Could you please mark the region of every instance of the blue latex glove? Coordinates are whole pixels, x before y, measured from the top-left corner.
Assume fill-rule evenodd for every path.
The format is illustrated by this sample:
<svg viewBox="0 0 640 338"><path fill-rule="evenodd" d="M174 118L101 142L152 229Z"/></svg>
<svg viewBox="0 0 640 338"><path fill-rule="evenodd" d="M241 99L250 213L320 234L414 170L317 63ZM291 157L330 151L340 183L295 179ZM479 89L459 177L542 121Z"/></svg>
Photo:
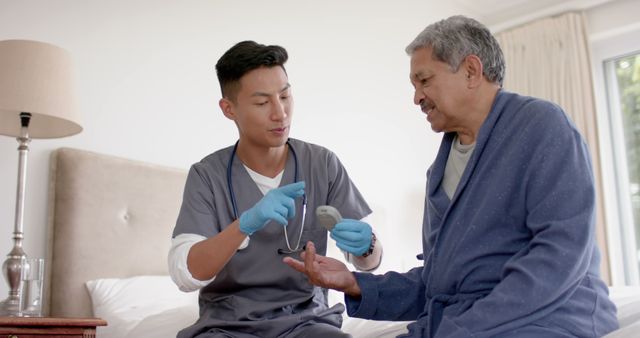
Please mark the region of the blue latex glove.
<svg viewBox="0 0 640 338"><path fill-rule="evenodd" d="M330 237L336 241L336 245L342 250L348 252L357 256L361 256L368 251L371 245L372 235L372 229L370 225L361 221L350 219L344 219L335 225L331 232Z"/></svg>
<svg viewBox="0 0 640 338"><path fill-rule="evenodd" d="M305 182L301 181L274 189L268 192L256 205L242 213L239 219L239 225L240 231L247 235L251 235L255 232L261 229L271 220L275 221L283 225L287 225L289 219L295 217L295 198L302 196L304 195Z"/></svg>

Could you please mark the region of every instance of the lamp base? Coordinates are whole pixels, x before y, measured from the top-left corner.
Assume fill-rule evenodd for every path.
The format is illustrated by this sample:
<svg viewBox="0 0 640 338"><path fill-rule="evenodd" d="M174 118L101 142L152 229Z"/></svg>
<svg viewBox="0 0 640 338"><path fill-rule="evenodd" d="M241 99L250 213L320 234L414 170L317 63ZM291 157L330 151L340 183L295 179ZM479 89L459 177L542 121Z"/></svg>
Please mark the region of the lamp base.
<svg viewBox="0 0 640 338"><path fill-rule="evenodd" d="M21 246L16 246L10 253L4 263L2 269L6 279L10 288L8 297L0 303L0 315L5 316L21 316L21 310L20 305L22 289L22 281L21 279L23 267L23 262L26 256L22 250Z"/></svg>
<svg viewBox="0 0 640 338"><path fill-rule="evenodd" d="M20 300L18 296L10 296L3 300L0 304L0 316L20 316Z"/></svg>
<svg viewBox="0 0 640 338"><path fill-rule="evenodd" d="M28 145L30 141L28 131L28 127L31 117L31 113L20 113L21 127L21 136L17 138L19 145L18 181L16 197L16 213L13 237L14 242L14 246L4 262L2 267L2 271L10 289L8 298L0 303L0 312L6 316L21 316L21 311L20 302L22 298L22 281L23 263L26 255L22 248L23 234L23 222L26 179L27 156L29 149Z"/></svg>

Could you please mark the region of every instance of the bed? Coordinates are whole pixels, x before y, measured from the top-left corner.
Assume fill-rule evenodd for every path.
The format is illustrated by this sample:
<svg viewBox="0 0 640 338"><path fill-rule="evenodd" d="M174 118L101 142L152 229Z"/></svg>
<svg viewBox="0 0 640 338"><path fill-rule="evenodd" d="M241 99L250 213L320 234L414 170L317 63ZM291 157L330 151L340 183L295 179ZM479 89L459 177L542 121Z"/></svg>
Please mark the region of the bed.
<svg viewBox="0 0 640 338"><path fill-rule="evenodd" d="M98 338L116 338L174 337L178 330L193 323L198 316L197 293L181 293L168 277L166 259L175 220L180 206L186 171L77 149L61 148L52 153L50 175L48 223L48 261L45 291L45 312L52 316L73 317L97 317L107 320L108 326L98 328ZM622 328L607 337L637 337L640 330L640 288L629 288L612 289L612 295L619 308L619 318ZM356 337L393 337L406 331L406 322L396 323L364 320L345 317L343 329ZM342 301L338 292L330 292L329 303ZM334 252L332 256L341 257Z"/></svg>

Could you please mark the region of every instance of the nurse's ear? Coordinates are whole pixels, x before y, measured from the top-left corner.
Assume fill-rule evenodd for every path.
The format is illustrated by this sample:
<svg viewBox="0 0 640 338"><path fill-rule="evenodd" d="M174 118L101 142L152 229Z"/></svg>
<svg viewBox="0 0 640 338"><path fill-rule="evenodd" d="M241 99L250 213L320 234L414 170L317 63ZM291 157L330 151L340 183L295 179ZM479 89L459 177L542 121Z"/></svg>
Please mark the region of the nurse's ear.
<svg viewBox="0 0 640 338"><path fill-rule="evenodd" d="M224 97L219 100L219 106L223 113L228 119L233 120L235 121L236 117L235 115L234 104L230 99Z"/></svg>

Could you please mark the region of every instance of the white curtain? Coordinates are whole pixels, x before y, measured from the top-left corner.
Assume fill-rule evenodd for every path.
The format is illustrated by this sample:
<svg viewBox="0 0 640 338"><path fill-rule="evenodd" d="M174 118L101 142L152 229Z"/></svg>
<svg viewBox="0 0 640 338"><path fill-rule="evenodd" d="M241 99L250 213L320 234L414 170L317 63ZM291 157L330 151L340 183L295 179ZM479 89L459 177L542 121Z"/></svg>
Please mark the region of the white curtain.
<svg viewBox="0 0 640 338"><path fill-rule="evenodd" d="M552 101L561 106L574 122L588 144L593 162L596 182L597 205L596 234L602 258L601 272L604 279L610 284L610 275L607 243L606 239L604 207L602 195L602 183L594 99L592 88L592 79L584 13L571 12L556 16L542 19L496 34L504 54L506 63L506 74L503 88L507 90Z"/></svg>

